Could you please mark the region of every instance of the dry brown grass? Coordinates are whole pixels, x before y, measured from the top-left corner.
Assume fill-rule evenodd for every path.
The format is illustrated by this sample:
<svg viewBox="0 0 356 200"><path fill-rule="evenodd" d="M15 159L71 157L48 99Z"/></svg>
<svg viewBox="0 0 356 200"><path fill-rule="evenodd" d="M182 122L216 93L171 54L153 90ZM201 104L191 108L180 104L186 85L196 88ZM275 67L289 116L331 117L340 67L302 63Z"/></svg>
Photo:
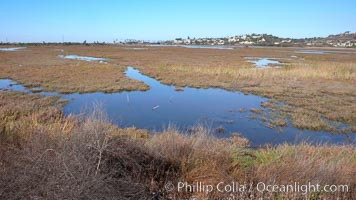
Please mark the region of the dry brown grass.
<svg viewBox="0 0 356 200"><path fill-rule="evenodd" d="M49 128L57 129L62 123L62 114L60 106L55 102L59 99L56 96L44 97L40 95L28 95L24 93L18 92L0 92L0 138L3 142L5 141L9 141L13 143L20 143L23 139L27 140L32 129L35 129L39 126L46 125L49 123L52 125Z"/></svg>
<svg viewBox="0 0 356 200"><path fill-rule="evenodd" d="M356 186L354 181L356 177L355 173L356 171L356 152L354 147L343 146L339 147L326 145L314 146L307 144L294 145L283 145L273 148L261 149L255 152L256 159L254 165L256 166L255 173L258 180L268 184L287 184L292 180L301 183L305 183L310 182L314 184L326 185L332 183L337 185L346 184L352 188ZM313 199L328 199L330 194L324 193L313 193L306 195L306 198ZM354 197L340 193L332 195L334 199L337 196L342 199L353 199ZM297 194L289 194L284 197L293 198L302 198ZM273 198L274 194L265 194L263 198ZM277 196L283 197L282 194Z"/></svg>
<svg viewBox="0 0 356 200"><path fill-rule="evenodd" d="M1 133L0 148L0 199L140 199L145 199L151 196L145 182L140 182L140 173L144 173L145 166L156 160L162 162L142 151L138 141L147 136L147 132L133 129L121 129L108 123L104 115L96 110L89 116L83 118L63 117L60 112L51 112L44 118L43 111L57 110L55 99L14 92L3 92L1 98L2 109L0 113L2 118L9 116L3 124L5 128ZM153 176L151 171L147 169L147 175ZM133 139L138 143L132 143ZM135 155L137 151L142 153Z"/></svg>
<svg viewBox="0 0 356 200"><path fill-rule="evenodd" d="M236 137L225 139L217 139L209 136L206 129L197 126L196 131L193 135L183 135L175 129L169 129L161 134L148 139L144 142L150 154L161 157L179 167L177 173L177 177L169 180L175 185L179 182L187 182L191 184L201 182L206 185L215 185L222 181L228 183L235 181L242 183L252 184L253 186L247 193L220 193L216 191L207 194L203 192L178 192L175 190L165 195L174 199L179 199L193 197L200 199L214 199L231 197L232 194L237 198L249 199L264 198L270 199L275 198L289 199L312 198L322 199L335 198L351 199L355 196L354 192L348 193L340 192L331 194L326 192L302 194L297 192L284 193L282 192L272 193L268 192L262 193L256 190L256 184L260 182L267 184L292 184L296 182L300 184L305 184L309 182L323 186L328 184L343 185L347 185L353 190L356 186L355 180L356 160L356 151L354 147L350 146L341 146L319 145L315 146L307 144L293 145L282 145L275 147L270 147L254 150L246 148L248 144L243 139Z"/></svg>

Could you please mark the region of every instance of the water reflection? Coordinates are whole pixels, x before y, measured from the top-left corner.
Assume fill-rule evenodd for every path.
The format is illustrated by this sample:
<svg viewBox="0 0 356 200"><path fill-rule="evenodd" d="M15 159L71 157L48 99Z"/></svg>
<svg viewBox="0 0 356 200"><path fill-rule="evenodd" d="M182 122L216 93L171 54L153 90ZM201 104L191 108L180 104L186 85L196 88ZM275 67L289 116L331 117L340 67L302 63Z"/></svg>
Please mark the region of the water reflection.
<svg viewBox="0 0 356 200"><path fill-rule="evenodd" d="M278 61L269 59L270 58L263 58L249 57L245 57L245 59L249 62L253 63L257 68L272 68L270 67L277 68L281 68L281 66L276 66L276 64L282 64Z"/></svg>
<svg viewBox="0 0 356 200"><path fill-rule="evenodd" d="M25 47L10 47L8 48L0 48L0 51L16 51L21 50L27 48Z"/></svg>
<svg viewBox="0 0 356 200"><path fill-rule="evenodd" d="M213 134L217 137L229 137L232 133L237 132L249 139L252 145L275 144L280 144L285 142L296 143L306 140L313 143L347 143L356 144L356 139L355 134L344 135L318 131L299 130L289 125L283 129L283 132L266 127L264 123L256 119L251 119L249 110L252 108L261 108L261 102L269 100L255 95L248 95L238 92L233 92L215 88L203 89L184 87L182 91L176 91L174 86L165 85L154 79L144 75L132 67L127 67L126 76L133 79L140 80L151 87L149 91L142 91L124 92L108 94L99 92L95 93L81 94L76 93L61 95L63 99L68 99L69 103L64 106L63 110L66 115L73 113L78 114L82 112L84 108L92 106L94 102L99 102L111 121L113 123L123 127L135 126L153 131L160 131L172 124L182 130L187 130L197 124L202 124L211 129ZM0 88L4 88L9 90L30 91L10 80L2 80L0 83ZM52 95L56 93L41 93L47 95ZM242 113L241 110L248 110Z"/></svg>
<svg viewBox="0 0 356 200"><path fill-rule="evenodd" d="M59 55L58 57L65 59L72 59L77 60L90 61L88 62L95 61L105 61L109 59L103 58L92 57L86 56L70 55Z"/></svg>

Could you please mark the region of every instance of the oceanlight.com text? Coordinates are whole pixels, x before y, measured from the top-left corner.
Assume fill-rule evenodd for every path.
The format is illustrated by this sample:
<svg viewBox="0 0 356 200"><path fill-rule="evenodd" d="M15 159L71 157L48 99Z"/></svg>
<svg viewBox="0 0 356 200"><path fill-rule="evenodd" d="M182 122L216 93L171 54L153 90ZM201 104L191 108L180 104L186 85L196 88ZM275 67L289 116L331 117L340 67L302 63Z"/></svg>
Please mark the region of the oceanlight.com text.
<svg viewBox="0 0 356 200"><path fill-rule="evenodd" d="M289 193L299 193L303 194L325 192L329 193L340 192L349 192L349 185L344 185L326 184L322 185L318 183L313 183L309 182L304 184L297 182L286 184L268 184L263 182L259 182L256 184L251 183L251 184L235 182L223 182L223 181L216 184L208 184L201 182L195 182L191 183L185 182L179 182L175 184L170 182L165 184L165 188L168 192L173 191L189 193L205 193L207 194L212 192L229 193L242 193L249 192L253 190L262 193L266 192Z"/></svg>

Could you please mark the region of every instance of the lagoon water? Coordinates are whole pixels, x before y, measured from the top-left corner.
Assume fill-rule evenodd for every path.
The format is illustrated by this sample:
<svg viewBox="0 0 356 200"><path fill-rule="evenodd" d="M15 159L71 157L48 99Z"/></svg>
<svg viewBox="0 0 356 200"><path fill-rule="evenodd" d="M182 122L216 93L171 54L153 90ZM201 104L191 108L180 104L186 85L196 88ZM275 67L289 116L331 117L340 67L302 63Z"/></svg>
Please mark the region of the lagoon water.
<svg viewBox="0 0 356 200"><path fill-rule="evenodd" d="M58 57L65 59L72 59L77 60L90 61L88 62L93 61L103 61L107 60L106 58L102 58L92 57L86 56L70 55L59 55Z"/></svg>
<svg viewBox="0 0 356 200"><path fill-rule="evenodd" d="M266 68L270 68L271 66L269 65L274 65L271 67L276 68L282 68L279 66L274 66L277 64L282 64L278 61L269 59L270 58L261 58L249 57L245 57L245 59L249 62L253 63L257 68L262 68L260 69Z"/></svg>
<svg viewBox="0 0 356 200"><path fill-rule="evenodd" d="M182 130L186 130L198 124L202 124L211 130L212 134L217 137L229 137L234 131L249 139L253 147L266 144L296 143L304 141L315 143L342 143L356 144L356 134L336 134L320 131L312 131L300 130L290 126L284 127L282 131L266 127L260 120L249 118L249 109L254 108L260 108L261 102L269 100L268 99L253 95L248 95L238 92L233 92L215 88L201 89L185 87L182 91L176 91L174 86L165 85L154 79L144 75L132 67L127 67L126 76L133 79L139 80L150 86L149 91L140 91L124 92L108 94L99 92L95 93L79 94L78 93L61 95L61 99L68 99L69 103L64 106L63 110L66 115L71 114L79 114L86 108L90 108L96 103L100 104L108 116L112 123L116 124L122 127L128 127L133 126L148 129L154 132L163 130L171 124ZM0 88L30 92L30 90L15 84L10 80L2 80L0 83ZM41 93L45 95L52 95L57 93ZM246 109L248 112L239 112L240 109ZM215 131L218 127L220 134Z"/></svg>
<svg viewBox="0 0 356 200"><path fill-rule="evenodd" d="M10 47L8 48L0 48L0 51L16 51L21 50L27 48L25 47Z"/></svg>

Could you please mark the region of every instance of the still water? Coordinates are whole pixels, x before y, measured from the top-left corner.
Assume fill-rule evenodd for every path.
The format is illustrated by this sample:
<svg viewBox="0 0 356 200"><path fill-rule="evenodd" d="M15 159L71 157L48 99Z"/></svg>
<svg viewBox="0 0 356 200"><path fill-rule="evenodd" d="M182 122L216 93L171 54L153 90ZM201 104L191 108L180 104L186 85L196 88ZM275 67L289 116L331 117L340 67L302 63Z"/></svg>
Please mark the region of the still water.
<svg viewBox="0 0 356 200"><path fill-rule="evenodd" d="M249 57L245 57L245 59L249 62L253 63L256 66L254 67L261 68L272 68L270 67L277 68L281 68L281 66L276 66L277 64L281 64L280 62L276 60L272 60L268 58L263 58Z"/></svg>
<svg viewBox="0 0 356 200"><path fill-rule="evenodd" d="M72 59L76 60L89 61L89 62L92 61L104 61L108 60L105 58L101 58L93 57L85 56L71 55L59 55L58 57L65 59Z"/></svg>
<svg viewBox="0 0 356 200"><path fill-rule="evenodd" d="M229 137L232 133L237 132L248 139L254 147L255 146L266 144L297 143L304 141L315 143L334 143L341 144L345 143L356 144L356 134L336 134L320 131L309 131L297 129L289 125L281 130L268 128L259 119L251 119L249 109L254 108L261 108L261 102L269 100L255 95L248 95L238 92L234 92L216 88L202 89L185 87L182 91L176 91L174 86L165 85L154 79L144 75L132 67L127 67L126 76L133 79L139 80L150 86L149 91L140 91L124 92L108 94L99 92L95 93L80 94L76 93L72 94L60 94L62 99L68 99L69 103L64 106L63 110L66 115L71 114L79 114L86 108L90 108L93 104L98 103L104 109L112 123L116 124L122 127L128 127L133 126L140 128L148 129L154 132L163 130L170 125L174 125L179 129L185 131L198 124L206 126L215 137ZM20 91L31 92L31 89L27 89L10 80L0 80L0 88L8 90L16 90ZM41 94L48 95L52 95L57 93L43 93ZM245 112L238 112L242 109L248 110Z"/></svg>
<svg viewBox="0 0 356 200"><path fill-rule="evenodd" d="M9 47L7 48L0 48L0 51L16 51L21 50L27 48L25 47Z"/></svg>

